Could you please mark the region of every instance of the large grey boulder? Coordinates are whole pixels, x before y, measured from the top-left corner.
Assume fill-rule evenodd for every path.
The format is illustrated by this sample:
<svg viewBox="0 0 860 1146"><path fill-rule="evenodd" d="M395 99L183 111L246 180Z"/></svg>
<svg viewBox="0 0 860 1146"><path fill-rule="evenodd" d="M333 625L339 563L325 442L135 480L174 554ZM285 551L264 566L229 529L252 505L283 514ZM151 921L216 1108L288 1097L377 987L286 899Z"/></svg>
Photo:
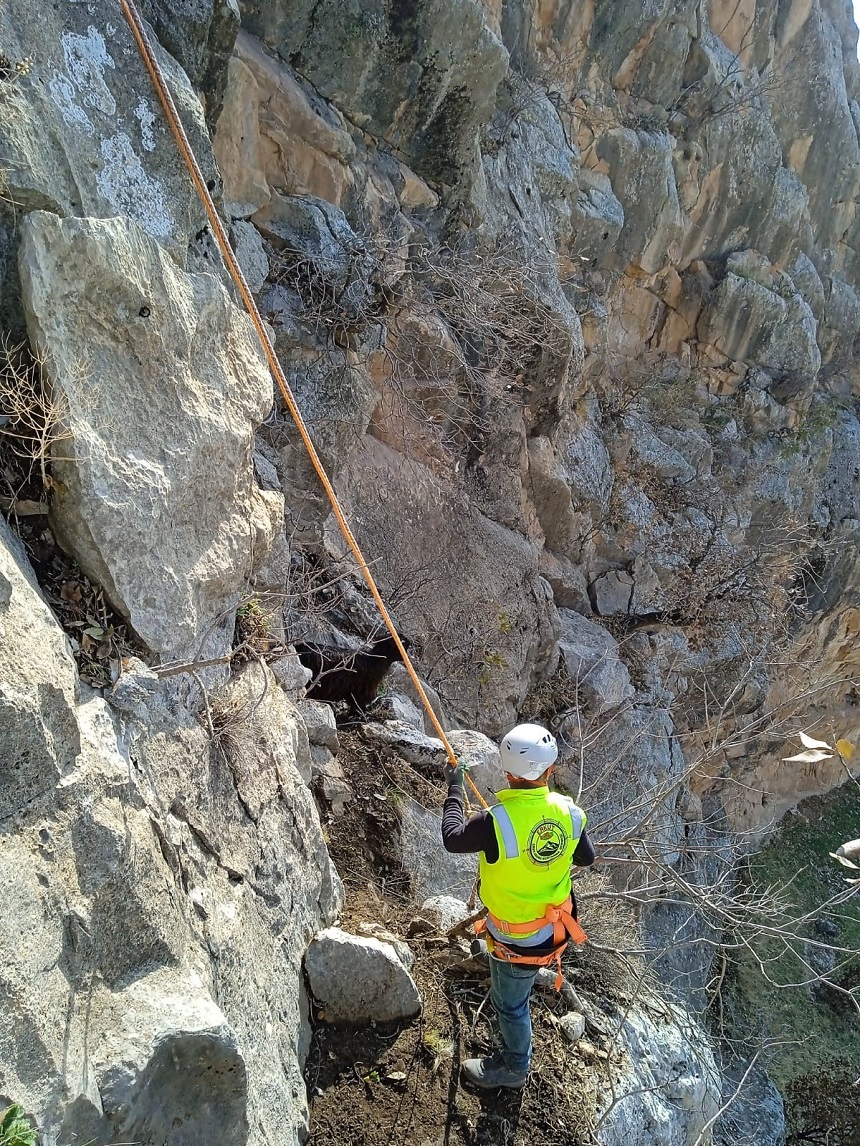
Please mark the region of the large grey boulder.
<svg viewBox="0 0 860 1146"><path fill-rule="evenodd" d="M429 776L436 775L442 785L448 754L440 738L426 735L406 721L393 719L380 722L369 722L362 725L362 736L385 755L397 757L415 766L423 773ZM465 763L471 778L485 798L491 798L493 792L506 786L497 745L483 734L474 730L456 729L446 733L450 745L457 759Z"/></svg>
<svg viewBox="0 0 860 1146"><path fill-rule="evenodd" d="M5 55L12 61L30 59L30 70L4 84L4 96L0 103L0 169L4 174L4 199L19 211L46 208L64 215L103 218L122 216L132 219L151 237L168 248L182 265L191 239L203 226L205 215L166 122L130 30L116 4L105 1L35 8L23 0L11 0L0 7L0 37ZM184 71L155 39L154 48L206 180L217 186L217 177L200 102ZM185 23L190 5L185 4L185 12L174 20L186 44L190 44ZM153 0L151 7L169 21L168 5ZM227 0L217 0L217 8L229 7Z"/></svg>
<svg viewBox="0 0 860 1146"><path fill-rule="evenodd" d="M559 642L561 654L571 678L581 690L589 709L597 716L618 707L634 696L635 690L630 681L629 671L620 658L618 643L604 627L570 610L560 609L559 614L563 629Z"/></svg>
<svg viewBox="0 0 860 1146"><path fill-rule="evenodd" d="M23 220L20 268L31 341L47 355L47 371L64 414L66 436L54 446L55 495L50 520L62 545L103 588L147 646L161 658L218 656L230 645L235 604L261 546L249 528L256 496L251 465L254 426L271 404L271 380L251 324L212 275L182 273L158 245L129 220L62 219L36 211Z"/></svg>
<svg viewBox="0 0 860 1146"><path fill-rule="evenodd" d="M738 274L737 269L729 271L715 289L699 323L698 333L701 340L712 345L728 358L753 364L775 374L789 373L813 380L821 365L821 355L816 341L817 325L810 307L786 276L781 281L782 294L746 274Z"/></svg>
<svg viewBox="0 0 860 1146"><path fill-rule="evenodd" d="M223 1142L227 1146L243 1146L248 1140L248 1077L246 1063L231 1026L197 975L186 975L167 968L138 978L116 994L99 987L92 1002L97 1034L91 1056L103 1117L115 1125L122 1125L124 1135L136 1140L160 1139L174 1146L192 1146L203 1138Z"/></svg>
<svg viewBox="0 0 860 1146"><path fill-rule="evenodd" d="M467 903L450 895L436 895L428 898L421 905L421 913L422 917L434 922L440 931L448 931L469 917L470 911Z"/></svg>
<svg viewBox="0 0 860 1146"><path fill-rule="evenodd" d="M415 1017L421 1010L421 998L416 985L392 946L377 939L353 936L335 926L321 931L308 947L305 959L305 968L312 993L324 1009L326 1021L358 1023L395 1021Z"/></svg>
<svg viewBox="0 0 860 1146"><path fill-rule="evenodd" d="M441 777L443 767L448 757L441 739L427 735L405 721L397 720L387 720L383 722L366 722L361 729L361 736L386 756L395 756L425 770L437 768Z"/></svg>
<svg viewBox="0 0 860 1146"><path fill-rule="evenodd" d="M496 792L508 786L501 764L498 746L482 733L469 729L449 731L448 735L449 741L458 759L463 761L467 766L469 776L484 798L492 803ZM472 793L470 789L467 794L472 797Z"/></svg>

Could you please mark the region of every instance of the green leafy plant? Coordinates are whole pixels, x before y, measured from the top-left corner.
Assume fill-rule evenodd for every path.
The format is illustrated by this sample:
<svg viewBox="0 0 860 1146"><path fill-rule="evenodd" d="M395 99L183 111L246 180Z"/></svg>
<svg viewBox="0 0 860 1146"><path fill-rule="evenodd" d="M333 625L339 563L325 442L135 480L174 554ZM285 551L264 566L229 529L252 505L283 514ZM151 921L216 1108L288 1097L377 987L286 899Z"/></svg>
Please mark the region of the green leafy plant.
<svg viewBox="0 0 860 1146"><path fill-rule="evenodd" d="M19 1105L13 1104L6 1109L0 1117L0 1146L36 1146L37 1140L37 1132L32 1126Z"/></svg>

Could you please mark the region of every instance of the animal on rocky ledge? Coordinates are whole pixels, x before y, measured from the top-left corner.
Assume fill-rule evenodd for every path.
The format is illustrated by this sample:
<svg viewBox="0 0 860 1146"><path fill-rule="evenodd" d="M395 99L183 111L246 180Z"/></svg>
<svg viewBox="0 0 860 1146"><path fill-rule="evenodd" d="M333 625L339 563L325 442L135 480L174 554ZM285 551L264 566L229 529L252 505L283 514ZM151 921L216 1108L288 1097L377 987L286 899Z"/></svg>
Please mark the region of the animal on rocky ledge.
<svg viewBox="0 0 860 1146"><path fill-rule="evenodd" d="M363 712L371 705L386 673L394 662L403 660L392 636L386 635L361 649L351 650L333 645L297 643L295 649L301 663L313 673L313 679L307 691L307 698L333 703L344 700L354 709ZM407 638L401 637L404 648L409 649L410 643Z"/></svg>

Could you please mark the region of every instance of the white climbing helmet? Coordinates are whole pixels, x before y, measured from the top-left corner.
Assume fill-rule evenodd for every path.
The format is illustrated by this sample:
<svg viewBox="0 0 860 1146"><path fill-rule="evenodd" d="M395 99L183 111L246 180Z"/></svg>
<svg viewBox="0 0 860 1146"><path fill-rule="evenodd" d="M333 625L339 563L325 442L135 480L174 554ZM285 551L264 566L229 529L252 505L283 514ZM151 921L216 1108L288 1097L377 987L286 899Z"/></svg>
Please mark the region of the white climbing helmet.
<svg viewBox="0 0 860 1146"><path fill-rule="evenodd" d="M558 753L556 741L552 734L540 725L526 723L515 727L503 737L500 746L501 763L503 770L511 775L522 779L531 780L537 779L557 759Z"/></svg>

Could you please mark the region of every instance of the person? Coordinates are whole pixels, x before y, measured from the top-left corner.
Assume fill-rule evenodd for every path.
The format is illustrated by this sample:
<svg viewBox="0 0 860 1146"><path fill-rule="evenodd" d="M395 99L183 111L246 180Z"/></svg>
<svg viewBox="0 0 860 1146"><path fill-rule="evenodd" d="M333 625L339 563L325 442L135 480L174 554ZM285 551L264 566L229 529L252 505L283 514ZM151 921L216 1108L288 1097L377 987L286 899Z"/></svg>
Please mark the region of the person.
<svg viewBox="0 0 860 1146"><path fill-rule="evenodd" d="M479 853L480 897L488 912L485 923L490 958L491 998L498 1020L503 1048L491 1056L466 1059L461 1067L464 1079L481 1088L524 1088L533 1051L529 999L539 969L555 961L558 965L569 935L581 942L585 937L576 922L577 911L571 888L571 865L590 866L596 857L585 830L586 814L568 797L549 790L548 781L558 754L555 738L544 727L526 722L508 732L500 742L501 762L510 787L497 793L498 803L466 819L463 763L447 767L448 792L443 811L442 834L444 848L451 853Z"/></svg>

